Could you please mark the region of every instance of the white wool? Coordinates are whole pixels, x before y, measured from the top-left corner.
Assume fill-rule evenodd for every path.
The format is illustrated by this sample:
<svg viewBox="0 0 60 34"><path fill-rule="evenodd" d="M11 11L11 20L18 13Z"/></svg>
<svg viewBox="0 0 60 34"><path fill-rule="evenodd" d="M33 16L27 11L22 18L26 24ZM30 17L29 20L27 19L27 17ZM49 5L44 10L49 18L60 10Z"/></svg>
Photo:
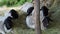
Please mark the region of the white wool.
<svg viewBox="0 0 60 34"><path fill-rule="evenodd" d="M8 32L12 30L6 30L6 28L4 26L4 20L9 16L11 16L11 14L7 12L5 12L4 16L0 16L0 33L6 34L5 33L5 31Z"/></svg>
<svg viewBox="0 0 60 34"><path fill-rule="evenodd" d="M4 34L6 33L2 30L0 30L0 33Z"/></svg>
<svg viewBox="0 0 60 34"><path fill-rule="evenodd" d="M10 13L9 12L5 12L4 15L5 16L0 16L0 21L3 21L4 23L4 21L8 16L12 17Z"/></svg>
<svg viewBox="0 0 60 34"><path fill-rule="evenodd" d="M4 24L4 28L5 32L9 33L9 32L13 30L11 29L7 30L6 26Z"/></svg>
<svg viewBox="0 0 60 34"><path fill-rule="evenodd" d="M20 9L22 11L27 12L28 8L33 7L33 4L28 2L25 3L25 5L24 3Z"/></svg>
<svg viewBox="0 0 60 34"><path fill-rule="evenodd" d="M43 22L42 22L44 18L42 9L40 12L40 18L41 26L41 30L42 30L46 29L43 24Z"/></svg>
<svg viewBox="0 0 60 34"><path fill-rule="evenodd" d="M35 25L34 21L32 17L33 16L27 16L26 19L26 23L28 27L34 29L35 28L34 24Z"/></svg>
<svg viewBox="0 0 60 34"><path fill-rule="evenodd" d="M35 29L35 24L33 19L34 17L34 11L33 9L32 15L26 17L26 23L29 28ZM41 30L47 29L43 26L42 20L43 21L44 18L43 13L44 12L40 11L40 18L41 26Z"/></svg>
<svg viewBox="0 0 60 34"><path fill-rule="evenodd" d="M4 22L0 21L0 33L5 34L4 30L3 23Z"/></svg>
<svg viewBox="0 0 60 34"><path fill-rule="evenodd" d="M4 17L4 21L8 16L12 17L11 14L12 13L6 12ZM5 32L7 32L7 33L11 31L11 29L7 30L6 26L4 25Z"/></svg>

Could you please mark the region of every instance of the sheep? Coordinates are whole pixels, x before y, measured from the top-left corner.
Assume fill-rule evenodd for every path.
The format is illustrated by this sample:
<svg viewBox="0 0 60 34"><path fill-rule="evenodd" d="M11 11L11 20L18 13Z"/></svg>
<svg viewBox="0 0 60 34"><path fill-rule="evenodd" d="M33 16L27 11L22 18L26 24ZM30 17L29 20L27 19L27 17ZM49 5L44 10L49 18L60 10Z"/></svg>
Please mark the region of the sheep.
<svg viewBox="0 0 60 34"><path fill-rule="evenodd" d="M10 11L5 13L4 16L0 16L1 19L0 20L1 21L0 24L2 25L0 27L2 27L0 29L2 29L0 30L0 33L5 34L5 31L7 34L9 32L12 31L12 25L13 25L13 23L12 20L17 19L18 18L18 14L17 11L15 11L14 9L10 10ZM2 23L2 24L1 24Z"/></svg>
<svg viewBox="0 0 60 34"><path fill-rule="evenodd" d="M12 23L13 25L12 20L13 20L18 18L18 14L17 11L16 11L13 9L9 11L11 12L7 13L10 14L4 21L4 25L5 31L9 32L12 28ZM6 13L5 17L7 15Z"/></svg>
<svg viewBox="0 0 60 34"><path fill-rule="evenodd" d="M40 18L41 26L41 30L47 29L47 27L49 24L48 20L49 22L51 20L48 16L48 10L49 10L46 6L42 6L42 8L40 10ZM34 7L29 7L31 8L28 8L27 12L26 23L29 28L35 29L35 24L33 18L34 18L33 15L34 11Z"/></svg>

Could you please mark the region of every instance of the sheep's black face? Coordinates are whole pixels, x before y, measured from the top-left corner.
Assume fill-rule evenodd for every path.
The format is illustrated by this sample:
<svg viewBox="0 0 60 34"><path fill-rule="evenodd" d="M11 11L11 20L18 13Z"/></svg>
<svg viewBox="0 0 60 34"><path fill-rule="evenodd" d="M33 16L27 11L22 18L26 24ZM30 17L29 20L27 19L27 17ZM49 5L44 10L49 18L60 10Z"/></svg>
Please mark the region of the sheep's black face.
<svg viewBox="0 0 60 34"><path fill-rule="evenodd" d="M46 6L42 6L41 10L43 11L44 16L47 16L48 14L48 10L49 10Z"/></svg>
<svg viewBox="0 0 60 34"><path fill-rule="evenodd" d="M9 13L11 13L11 15L13 19L17 19L18 17L18 15L17 10L16 12L13 8Z"/></svg>
<svg viewBox="0 0 60 34"><path fill-rule="evenodd" d="M27 12L27 16L31 14L34 8L35 7L31 7L29 8L28 8Z"/></svg>
<svg viewBox="0 0 60 34"><path fill-rule="evenodd" d="M13 19L11 17L7 17L4 22L5 25L8 30L11 29L13 24L11 19Z"/></svg>
<svg viewBox="0 0 60 34"><path fill-rule="evenodd" d="M47 28L49 24L49 22L47 18L45 17L43 21L44 28L45 26Z"/></svg>

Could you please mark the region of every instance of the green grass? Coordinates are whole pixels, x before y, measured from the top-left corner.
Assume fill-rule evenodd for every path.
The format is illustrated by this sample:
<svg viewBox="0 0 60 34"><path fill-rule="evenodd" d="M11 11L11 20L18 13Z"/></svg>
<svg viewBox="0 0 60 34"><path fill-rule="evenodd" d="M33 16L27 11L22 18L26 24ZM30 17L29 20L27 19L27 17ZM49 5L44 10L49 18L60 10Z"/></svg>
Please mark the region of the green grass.
<svg viewBox="0 0 60 34"><path fill-rule="evenodd" d="M0 6L6 5L7 6L17 6L22 5L26 2L32 2L32 0L1 0L0 2Z"/></svg>

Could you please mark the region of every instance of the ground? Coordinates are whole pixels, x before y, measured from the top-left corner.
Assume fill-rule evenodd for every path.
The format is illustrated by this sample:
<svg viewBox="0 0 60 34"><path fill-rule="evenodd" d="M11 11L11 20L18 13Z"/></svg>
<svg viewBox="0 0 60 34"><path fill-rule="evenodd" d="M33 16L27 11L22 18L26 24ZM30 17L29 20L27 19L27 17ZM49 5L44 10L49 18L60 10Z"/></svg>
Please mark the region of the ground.
<svg viewBox="0 0 60 34"><path fill-rule="evenodd" d="M25 21L26 13L22 12L23 11L18 11L19 13L19 18L16 20L14 20L14 27L13 28L14 34L35 34L35 30L27 28L26 23L25 25ZM41 32L44 34L60 34L60 22L59 24L60 20L60 16L58 15L60 15L60 11L58 9L58 11L53 13L51 17L53 19L53 23L52 21L51 23L48 29L47 29ZM9 34L11 34L10 32Z"/></svg>
<svg viewBox="0 0 60 34"><path fill-rule="evenodd" d="M53 21L54 22L50 22L49 28L43 31L42 30L42 34L60 34L60 0L55 0L55 1L49 9L51 10L48 10L52 13L51 18ZM35 30L27 28L26 23L25 25L25 21L26 13L23 12L19 10L17 10L19 14L19 18L15 20L14 21L14 27L13 28L14 34L35 34ZM0 15L2 15L4 11L2 11L1 13L0 11ZM9 34L13 34L11 33L6 33Z"/></svg>

